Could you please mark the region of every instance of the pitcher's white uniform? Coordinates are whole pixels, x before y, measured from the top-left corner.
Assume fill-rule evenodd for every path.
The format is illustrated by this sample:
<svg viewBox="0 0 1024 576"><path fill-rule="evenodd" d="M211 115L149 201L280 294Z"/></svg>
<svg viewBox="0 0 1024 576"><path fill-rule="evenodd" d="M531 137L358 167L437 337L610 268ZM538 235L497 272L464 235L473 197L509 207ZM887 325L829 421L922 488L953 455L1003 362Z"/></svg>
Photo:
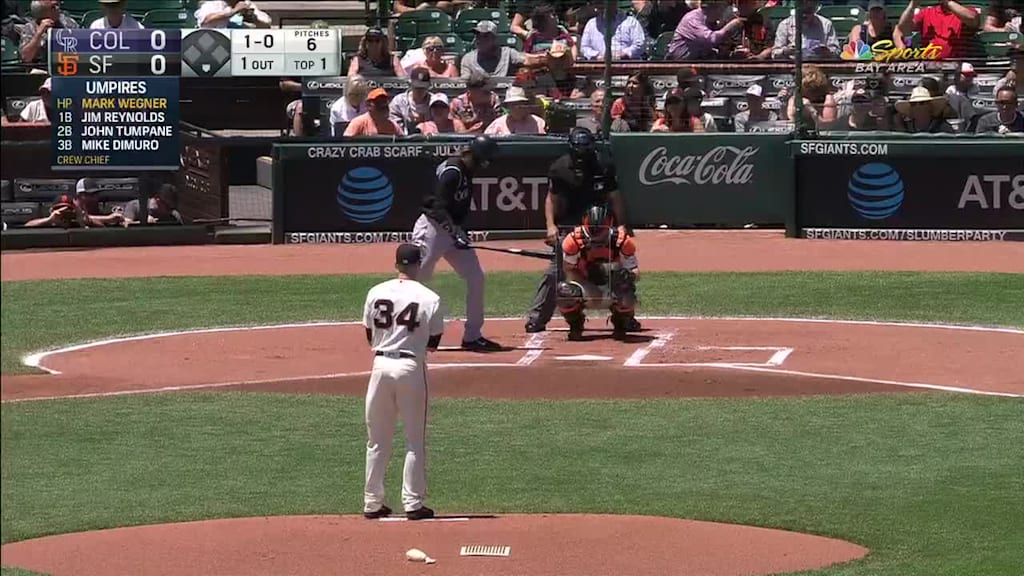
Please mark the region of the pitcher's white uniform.
<svg viewBox="0 0 1024 576"><path fill-rule="evenodd" d="M443 331L443 315L438 294L416 281L405 279L393 279L374 286L368 293L364 308L363 323L370 335L372 349L375 354L366 397L365 414L368 435L364 497L364 512L373 512L385 505L385 473L392 451L392 444L398 416L402 418L406 436L406 452L403 476L402 503L406 512L422 508L426 493L426 461L425 436L428 411L428 394L426 368L427 347L430 336L439 336Z"/></svg>

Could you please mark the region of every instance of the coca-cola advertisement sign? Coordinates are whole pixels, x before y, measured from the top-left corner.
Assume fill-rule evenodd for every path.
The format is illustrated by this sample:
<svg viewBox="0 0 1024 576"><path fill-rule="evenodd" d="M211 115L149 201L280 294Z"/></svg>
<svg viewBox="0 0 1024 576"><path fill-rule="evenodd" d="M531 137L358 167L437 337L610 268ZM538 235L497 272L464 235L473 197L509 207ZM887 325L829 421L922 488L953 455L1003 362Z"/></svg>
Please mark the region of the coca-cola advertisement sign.
<svg viewBox="0 0 1024 576"><path fill-rule="evenodd" d="M655 134L617 134L612 136L612 146L620 188L628 204L631 217L637 217L643 225L723 224L779 223L785 212L785 193L792 188L792 173L785 168L791 164L786 134Z"/></svg>
<svg viewBox="0 0 1024 576"><path fill-rule="evenodd" d="M688 156L682 157L669 155L667 148L661 147L652 150L641 163L639 179L643 185L656 185L665 183L682 184L725 184L740 185L749 183L753 178L753 165L749 158L757 154L759 149L751 146L740 148L729 146L718 146L701 155Z"/></svg>

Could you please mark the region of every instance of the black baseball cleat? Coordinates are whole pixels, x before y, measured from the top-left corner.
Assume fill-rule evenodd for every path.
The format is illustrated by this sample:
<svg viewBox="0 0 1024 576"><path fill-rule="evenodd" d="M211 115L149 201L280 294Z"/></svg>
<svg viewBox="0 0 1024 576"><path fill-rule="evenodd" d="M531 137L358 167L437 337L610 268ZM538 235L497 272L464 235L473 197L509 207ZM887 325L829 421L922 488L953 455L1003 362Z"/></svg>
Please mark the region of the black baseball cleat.
<svg viewBox="0 0 1024 576"><path fill-rule="evenodd" d="M488 352L497 352L505 349L499 344L482 336L474 341L462 341L462 348L469 351Z"/></svg>
<svg viewBox="0 0 1024 576"><path fill-rule="evenodd" d="M530 334L535 333L546 332L546 325L534 321L530 321L526 323L525 328L526 333Z"/></svg>
<svg viewBox="0 0 1024 576"><path fill-rule="evenodd" d="M578 329L570 328L568 335L568 341L584 341L583 333L583 329Z"/></svg>
<svg viewBox="0 0 1024 576"><path fill-rule="evenodd" d="M418 520L434 518L435 514L434 510L431 509L423 505L421 508L411 511L406 511L406 516L408 520Z"/></svg>
<svg viewBox="0 0 1024 576"><path fill-rule="evenodd" d="M383 506L376 511L370 512L364 512L363 514L365 519L377 519L389 516L393 512L388 506Z"/></svg>
<svg viewBox="0 0 1024 576"><path fill-rule="evenodd" d="M642 326L640 322L634 317L628 320L625 325L624 328L626 332L638 332L642 331Z"/></svg>
<svg viewBox="0 0 1024 576"><path fill-rule="evenodd" d="M612 334L612 339L621 341L627 339L627 331L623 328L614 328Z"/></svg>

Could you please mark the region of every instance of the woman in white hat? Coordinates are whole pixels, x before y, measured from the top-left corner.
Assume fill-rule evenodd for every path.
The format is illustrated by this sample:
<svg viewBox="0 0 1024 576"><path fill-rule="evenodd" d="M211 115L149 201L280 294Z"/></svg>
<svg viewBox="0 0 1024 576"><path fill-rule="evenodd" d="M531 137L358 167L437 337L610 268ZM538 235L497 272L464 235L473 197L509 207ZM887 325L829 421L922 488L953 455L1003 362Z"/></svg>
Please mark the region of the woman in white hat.
<svg viewBox="0 0 1024 576"><path fill-rule="evenodd" d="M517 86L512 86L508 88L504 102L508 112L493 121L486 129L484 133L489 135L536 134L546 134L546 122L540 117L531 113L533 105L524 88Z"/></svg>
<svg viewBox="0 0 1024 576"><path fill-rule="evenodd" d="M925 86L918 86L913 89L908 99L894 103L896 110L904 119L904 131L910 133L955 133L953 127L944 119L947 103L946 97L942 95L933 96Z"/></svg>

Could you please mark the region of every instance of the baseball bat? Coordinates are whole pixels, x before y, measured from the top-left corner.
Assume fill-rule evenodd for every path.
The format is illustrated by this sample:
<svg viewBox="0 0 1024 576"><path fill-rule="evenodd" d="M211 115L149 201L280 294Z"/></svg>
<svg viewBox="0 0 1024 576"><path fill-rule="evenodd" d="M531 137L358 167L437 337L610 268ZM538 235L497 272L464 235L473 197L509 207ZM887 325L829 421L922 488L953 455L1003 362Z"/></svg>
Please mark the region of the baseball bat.
<svg viewBox="0 0 1024 576"><path fill-rule="evenodd" d="M470 247L480 250L486 250L505 253L546 260L554 260L554 253L552 252L513 248L502 248L473 245Z"/></svg>

